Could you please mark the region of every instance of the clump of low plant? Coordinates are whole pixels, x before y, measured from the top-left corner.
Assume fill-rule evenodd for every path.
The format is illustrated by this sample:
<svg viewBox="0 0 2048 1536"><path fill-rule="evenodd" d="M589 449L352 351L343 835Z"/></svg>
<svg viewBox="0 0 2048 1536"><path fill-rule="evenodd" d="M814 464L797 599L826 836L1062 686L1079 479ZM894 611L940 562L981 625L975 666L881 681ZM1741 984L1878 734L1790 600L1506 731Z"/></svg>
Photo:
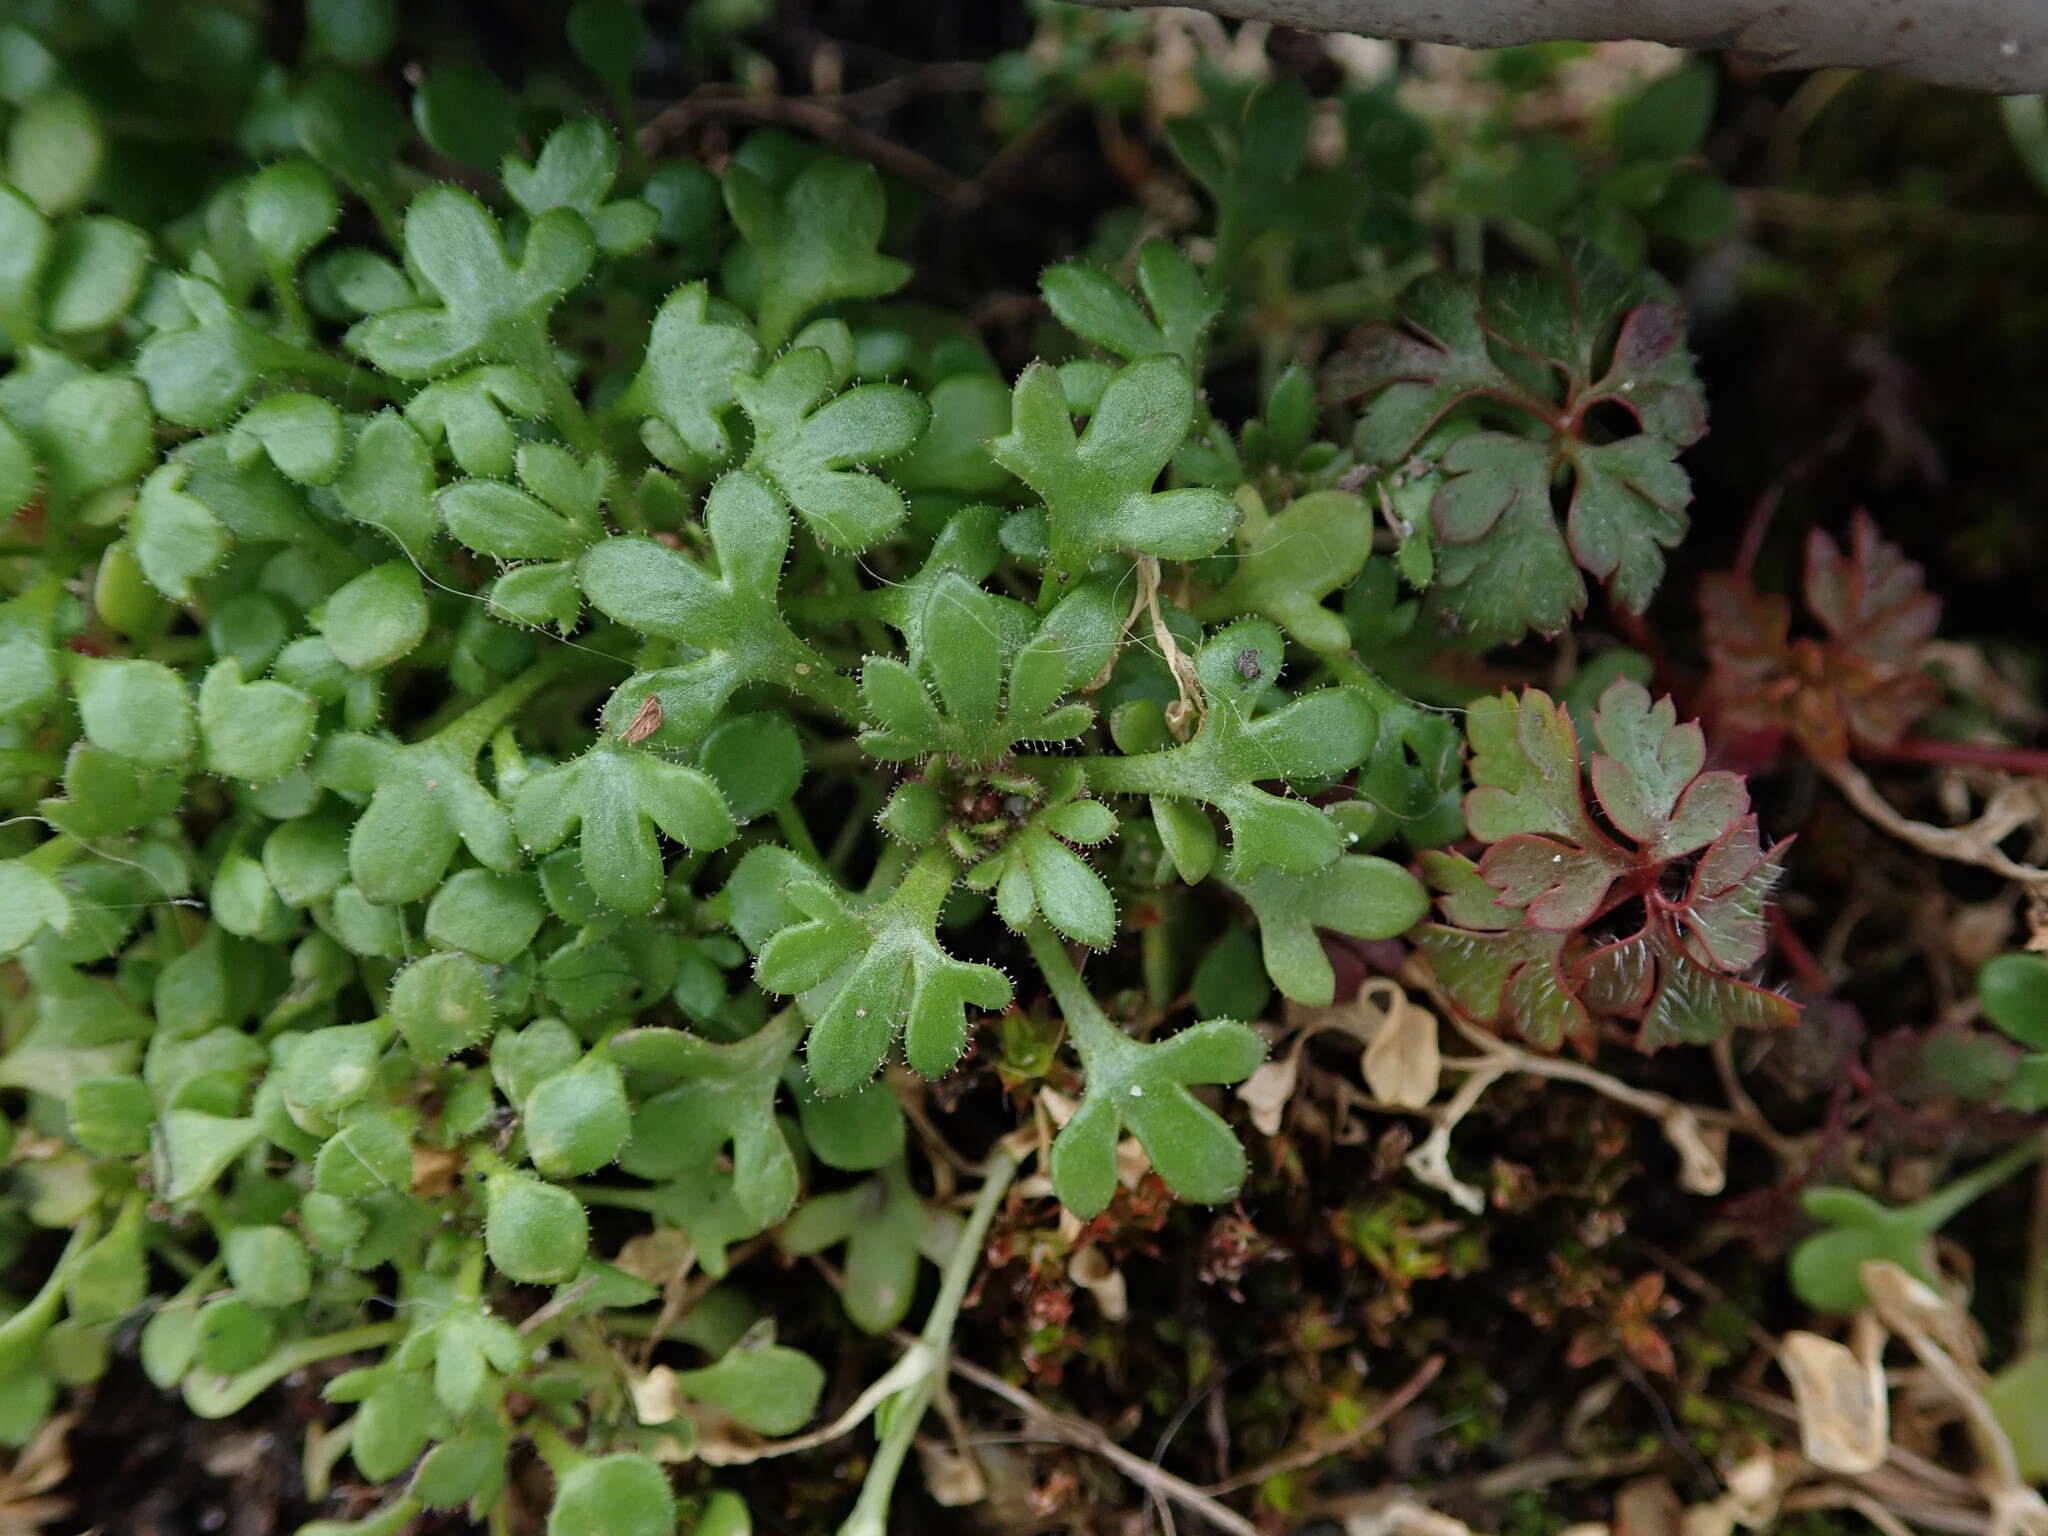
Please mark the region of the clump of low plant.
<svg viewBox="0 0 2048 1536"><path fill-rule="evenodd" d="M1735 776L1705 769L1700 732L1629 682L1602 698L1583 757L1570 718L1540 692L1482 698L1466 719L1472 793L1435 664L1444 654L1565 626L1597 587L1640 613L1685 525L1684 449L1706 419L1671 294L1589 247L1552 270L1417 289L1399 324L1356 337L1320 393L1311 368L1275 352L1248 420L1217 414L1204 387L1264 251L1298 243L1289 185L1305 128L1279 86L1179 138L1216 211L1213 239L1141 242L1117 268L1064 262L1043 275L1058 347L1011 375L962 319L910 308L877 171L780 134L745 139L721 167L643 160L604 120L517 99L474 70L428 69L403 117L382 83L377 6L315 5L306 64L264 73L237 167L167 212L111 180L116 114L52 35L8 29L9 158L0 198L0 513L0 979L14 1227L48 1266L0 1330L0 1438L25 1442L65 1390L98 1379L134 1319L148 1379L214 1418L322 1361L355 1469L389 1494L352 1532L395 1532L423 1509L502 1520L511 1467L530 1451L553 1471L552 1536L675 1530L670 1461L797 1436L816 1416L827 1375L763 1318L735 1329L678 1326L675 1298L771 1233L793 1255L840 1250L847 1318L881 1336L909 1317L927 1254L943 1273L920 1343L863 1398L883 1437L847 1530L878 1531L1019 1148L997 1116L966 1150L982 1177L963 1221L928 1197L890 1070L941 1079L1046 1000L1062 1029L1034 1070L1074 1084L1046 1154L1052 1192L1079 1219L1108 1209L1136 1162L1184 1202L1228 1202L1247 1180L1247 1157L1214 1092L1260 1066L1262 998L1330 1004L1338 979L1321 934L1389 941L1438 905L1415 940L1464 1010L1550 1048L1629 1018L1645 1048L1785 1022L1790 1005L1748 983L1774 863ZM1188 911L1229 912L1254 989L1236 1017L1189 1008L1182 955L1214 926L1160 927ZM625 102L643 42L630 6L582 0L568 38L601 94ZM746 1528L727 1492L695 1514L701 1533Z"/></svg>

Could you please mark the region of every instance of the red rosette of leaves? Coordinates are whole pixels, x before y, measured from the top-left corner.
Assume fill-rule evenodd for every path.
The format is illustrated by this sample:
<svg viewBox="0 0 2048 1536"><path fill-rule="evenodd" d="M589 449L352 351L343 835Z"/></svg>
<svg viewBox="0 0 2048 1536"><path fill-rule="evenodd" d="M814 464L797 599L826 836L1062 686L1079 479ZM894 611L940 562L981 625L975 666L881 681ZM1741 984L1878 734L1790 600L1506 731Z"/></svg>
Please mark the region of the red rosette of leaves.
<svg viewBox="0 0 2048 1536"><path fill-rule="evenodd" d="M1424 871L1437 890L1440 921L1421 926L1414 936L1454 1003L1478 1023L1512 1028L1533 1044L1551 1050L1568 1041L1590 1054L1603 1020L1633 1020L1641 1049L1713 1041L1735 1028L1789 1024L1798 1010L1788 999L1739 979L1766 948L1765 906L1785 844L1764 849L1743 779L1725 770L1705 771L1705 742L1697 722L1677 723L1674 705L1625 678L1608 687L1590 721L1591 762L1582 773L1579 737L1567 710L1538 689L1478 701L1467 718L1474 788L1464 803L1472 835L1489 847L1477 863L1450 851L1423 854Z"/></svg>

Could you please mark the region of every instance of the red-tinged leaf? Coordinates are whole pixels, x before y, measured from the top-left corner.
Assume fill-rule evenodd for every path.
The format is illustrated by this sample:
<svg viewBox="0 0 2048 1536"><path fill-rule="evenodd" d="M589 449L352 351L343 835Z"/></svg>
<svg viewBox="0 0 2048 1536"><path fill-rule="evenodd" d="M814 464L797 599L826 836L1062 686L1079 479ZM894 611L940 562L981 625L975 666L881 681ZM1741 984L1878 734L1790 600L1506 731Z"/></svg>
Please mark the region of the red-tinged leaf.
<svg viewBox="0 0 2048 1536"><path fill-rule="evenodd" d="M1859 512L1853 520L1846 554L1823 532L1815 529L1808 542L1805 593L1807 605L1829 634L1841 705L1852 738L1879 746L1896 742L1916 719L1939 701L1939 685L1922 670L1923 651L1939 620L1940 600L1923 589L1923 569L1881 538L1868 514Z"/></svg>
<svg viewBox="0 0 2048 1536"><path fill-rule="evenodd" d="M1769 891L1780 871L1784 842L1765 852L1760 847L1755 817L1743 817L1709 846L1696 867L1682 913L1689 940L1701 951L1701 961L1734 971L1759 961L1766 947L1767 927L1764 909Z"/></svg>
<svg viewBox="0 0 2048 1536"><path fill-rule="evenodd" d="M1491 1026L1512 1024L1525 1039L1545 1049L1557 1049L1568 1040L1586 1046L1593 1036L1591 1015L1561 965L1566 936L1527 928L1511 931L1479 932L1428 923L1413 931L1413 942L1429 958L1439 980L1458 1007L1477 1022Z"/></svg>
<svg viewBox="0 0 2048 1536"><path fill-rule="evenodd" d="M1787 1000L1737 980L1733 974L1760 960L1765 946L1764 903L1778 870L1778 850L1763 851L1743 781L1724 770L1707 771L1703 733L1632 680L1620 679L1603 693L1590 725L1597 750L1582 777L1576 736L1566 711L1538 690L1477 702L1467 716L1475 788L1466 800L1469 829L1490 847L1477 865L1457 854L1429 853L1421 860L1444 921L1417 929L1415 939L1458 1008L1487 1025L1510 1025L1539 1046L1593 1042L1598 1017L1636 1019L1642 1048L1715 1039L1734 1027L1789 1023L1796 1012Z"/></svg>
<svg viewBox="0 0 2048 1536"><path fill-rule="evenodd" d="M1844 552L1824 530L1814 529L1809 536L1804 590L1807 606L1834 639L1872 657L1899 659L1913 656L1932 635L1939 619L1940 599L1924 590L1922 566L1906 559L1898 548L1882 539L1869 513L1859 511L1852 520L1848 550Z"/></svg>
<svg viewBox="0 0 2048 1536"><path fill-rule="evenodd" d="M1670 1344L1656 1328L1646 1323L1629 1322L1623 1325L1618 1334L1624 1348L1639 1367L1648 1372L1669 1376L1676 1374L1676 1361Z"/></svg>
<svg viewBox="0 0 2048 1536"><path fill-rule="evenodd" d="M1790 669L1792 607L1784 595L1759 592L1748 580L1729 571L1703 576L1698 593L1710 670L1706 691L1706 713L1717 728L1717 742L1726 748L1731 738L1743 738L1743 759L1765 765L1774 760L1788 731L1813 744L1820 755L1839 757L1845 749L1839 717L1825 707L1816 717L1800 722L1795 713L1795 702L1810 697Z"/></svg>
<svg viewBox="0 0 2048 1536"><path fill-rule="evenodd" d="M1472 749L1470 768L1475 787L1464 803L1472 835L1488 843L1526 832L1585 841L1600 837L1589 820L1580 790L1577 740L1568 714L1541 690L1527 689L1519 701L1508 695L1474 701L1467 717L1467 733Z"/></svg>
<svg viewBox="0 0 2048 1536"><path fill-rule="evenodd" d="M1784 996L1709 969L1695 961L1666 931L1658 933L1652 942L1659 977L1650 1002L1643 1012L1636 1043L1645 1052L1680 1043L1707 1044L1741 1028L1763 1029L1789 1026L1798 1020L1798 1007Z"/></svg>
<svg viewBox="0 0 2048 1536"><path fill-rule="evenodd" d="M1609 821L1646 851L1668 860L1700 849L1748 810L1747 790L1737 775L1723 771L1704 773L1704 736L1696 722L1677 725L1675 708L1668 698L1653 702L1639 684L1609 686L1594 719L1594 734L1604 751L1591 762L1592 783Z"/></svg>
<svg viewBox="0 0 2048 1536"><path fill-rule="evenodd" d="M1662 576L1665 552L1683 537L1692 489L1676 455L1705 434L1705 404L1684 343L1681 313L1661 284L1581 251L1561 274L1503 276L1477 289L1444 281L1421 283L1404 306L1403 325L1366 326L1331 364L1325 382L1336 395L1370 395L1357 441L1361 455L1387 465L1434 459L1440 482L1431 502L1438 564L1429 604L1452 626L1492 640L1561 630L1586 604L1583 571L1603 581L1622 608L1642 613ZM1568 485L1562 528L1552 488ZM1616 436L1607 429L1623 419L1636 428Z"/></svg>
<svg viewBox="0 0 2048 1536"><path fill-rule="evenodd" d="M1881 538L1868 516L1859 512L1852 523L1847 550L1820 529L1809 535L1804 590L1806 608L1824 634L1793 638L1788 599L1759 592L1742 577L1726 572L1704 578L1700 599L1711 666L1707 709L1723 732L1752 737L1766 759L1787 734L1816 759L1839 761L1857 744L1882 747L1894 743L1940 698L1938 683L1923 670L1925 647L1938 619L1939 601L1922 588L1922 569Z"/></svg>
<svg viewBox="0 0 2048 1536"><path fill-rule="evenodd" d="M1532 835L1516 835L1492 846L1480 863L1481 878L1497 890L1500 904L1522 910L1530 926L1563 933L1580 929L1594 919L1621 869L1619 863L1603 861L1598 851Z"/></svg>

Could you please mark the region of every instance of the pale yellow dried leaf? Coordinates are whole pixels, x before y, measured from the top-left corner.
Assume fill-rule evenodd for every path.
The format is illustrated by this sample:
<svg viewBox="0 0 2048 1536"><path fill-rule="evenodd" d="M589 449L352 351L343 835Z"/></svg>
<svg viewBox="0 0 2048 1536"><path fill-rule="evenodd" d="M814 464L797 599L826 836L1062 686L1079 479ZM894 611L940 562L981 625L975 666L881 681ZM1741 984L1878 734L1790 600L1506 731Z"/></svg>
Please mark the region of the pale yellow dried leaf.
<svg viewBox="0 0 2048 1536"><path fill-rule="evenodd" d="M1615 1495L1613 1521L1614 1536L1679 1536L1682 1502L1668 1480L1660 1476L1649 1476L1630 1480Z"/></svg>
<svg viewBox="0 0 2048 1536"><path fill-rule="evenodd" d="M1437 1018L1427 1010L1412 1002L1391 979L1376 978L1359 991L1361 1011L1377 1010L1378 1020L1364 1053L1362 1071L1369 1089L1379 1101L1401 1108L1420 1109L1430 1104L1440 1086L1441 1066Z"/></svg>
<svg viewBox="0 0 2048 1536"><path fill-rule="evenodd" d="M926 1490L940 1507L956 1508L978 1504L987 1498L987 1485L976 1459L966 1452L942 1441L920 1441L918 1446Z"/></svg>
<svg viewBox="0 0 2048 1536"><path fill-rule="evenodd" d="M1075 1253L1068 1262L1067 1272L1069 1280L1090 1293L1107 1321L1120 1322L1128 1315L1127 1283L1122 1272L1097 1246L1090 1246Z"/></svg>
<svg viewBox="0 0 2048 1536"><path fill-rule="evenodd" d="M637 1419L642 1425L657 1426L671 1423L683 1413L684 1401L679 1389L675 1371L667 1365L656 1365L645 1374L632 1380L630 1386Z"/></svg>
<svg viewBox="0 0 2048 1536"><path fill-rule="evenodd" d="M1298 1079L1298 1062L1293 1053L1286 1056L1263 1063L1235 1090L1236 1096L1247 1106L1253 1126L1263 1135L1274 1137L1280 1130L1286 1105L1294 1093Z"/></svg>
<svg viewBox="0 0 2048 1536"><path fill-rule="evenodd" d="M1885 1461L1889 1447L1889 1407L1876 1350L1867 1351L1864 1358L1837 1341L1805 1331L1795 1331L1785 1336L1779 1351L1780 1362L1791 1383L1804 1452L1810 1462L1823 1471L1854 1475L1873 1471Z"/></svg>
<svg viewBox="0 0 2048 1536"><path fill-rule="evenodd" d="M676 1229L659 1228L629 1239L611 1262L617 1268L650 1285L665 1287L688 1271L694 1265L694 1249L686 1234Z"/></svg>
<svg viewBox="0 0 2048 1536"><path fill-rule="evenodd" d="M1698 1195L1713 1196L1722 1193L1726 1183L1725 1159L1729 1135L1725 1127L1704 1128L1690 1107L1676 1105L1661 1121L1661 1128L1680 1158L1679 1182L1684 1191Z"/></svg>

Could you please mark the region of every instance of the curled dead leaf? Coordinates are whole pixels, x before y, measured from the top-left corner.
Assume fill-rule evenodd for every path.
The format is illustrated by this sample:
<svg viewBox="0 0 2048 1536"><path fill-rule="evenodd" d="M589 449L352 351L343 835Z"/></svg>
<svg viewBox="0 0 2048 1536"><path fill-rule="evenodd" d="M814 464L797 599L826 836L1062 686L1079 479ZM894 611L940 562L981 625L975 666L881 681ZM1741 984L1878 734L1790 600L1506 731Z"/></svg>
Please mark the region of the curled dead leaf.
<svg viewBox="0 0 2048 1536"><path fill-rule="evenodd" d="M1880 1359L1882 1337L1874 1334L1860 1352L1818 1334L1797 1330L1785 1335L1779 1350L1780 1363L1791 1383L1805 1455L1820 1470L1848 1474L1869 1473L1884 1463L1889 1449L1889 1407Z"/></svg>
<svg viewBox="0 0 2048 1536"><path fill-rule="evenodd" d="M638 1423L650 1427L669 1424L682 1415L684 1406L674 1369L666 1365L656 1365L645 1374L632 1380L630 1388Z"/></svg>
<svg viewBox="0 0 2048 1536"><path fill-rule="evenodd" d="M1965 1328L1960 1339L1956 1337L1959 1308L1954 1301L1890 1260L1867 1260L1859 1267L1859 1276L1878 1316L1898 1332L1921 1331L1935 1338L1948 1348L1961 1343L1963 1356L1974 1363L1975 1347Z"/></svg>
<svg viewBox="0 0 2048 1536"><path fill-rule="evenodd" d="M1614 1536L1679 1536L1683 1504L1667 1478L1653 1475L1630 1480L1615 1495L1613 1518Z"/></svg>
<svg viewBox="0 0 2048 1536"><path fill-rule="evenodd" d="M1262 1135L1275 1136L1280 1130L1286 1105L1296 1089L1298 1078L1298 1059L1291 1051L1285 1056L1262 1063L1235 1091L1236 1097L1246 1105L1253 1125Z"/></svg>
<svg viewBox="0 0 2048 1536"><path fill-rule="evenodd" d="M659 729L663 721L663 709L658 695L648 694L633 718L620 733L620 739L627 744L636 744L646 739Z"/></svg>
<svg viewBox="0 0 2048 1536"><path fill-rule="evenodd" d="M1777 1521L1784 1494L1802 1472L1797 1456L1760 1450L1730 1468L1725 1477L1725 1491L1714 1500L1687 1508L1680 1522L1680 1536L1731 1536L1737 1527L1750 1530L1767 1530Z"/></svg>
<svg viewBox="0 0 2048 1536"><path fill-rule="evenodd" d="M463 1154L457 1150L421 1147L413 1147L411 1155L411 1194L435 1199L451 1192L464 1165Z"/></svg>
<svg viewBox="0 0 2048 1536"><path fill-rule="evenodd" d="M964 1449L939 1441L920 1441L918 1447L926 1489L934 1501L942 1507L955 1508L978 1504L988 1497L987 1484L976 1458Z"/></svg>
<svg viewBox="0 0 2048 1536"><path fill-rule="evenodd" d="M1128 1314L1126 1282L1122 1271L1108 1259L1099 1247L1090 1246L1075 1253L1068 1262L1067 1274L1070 1281L1091 1293L1106 1320L1112 1322L1122 1321Z"/></svg>
<svg viewBox="0 0 2048 1536"><path fill-rule="evenodd" d="M1704 1128L1691 1108L1675 1103L1660 1120L1661 1130L1680 1157L1679 1183L1686 1192L1706 1196L1719 1195L1726 1183L1725 1159L1729 1135L1725 1127Z"/></svg>
<svg viewBox="0 0 2048 1536"><path fill-rule="evenodd" d="M1362 1071L1369 1088L1380 1101L1402 1108L1419 1109L1432 1102L1442 1078L1437 1017L1411 1000L1393 980L1381 977L1368 981L1357 996L1361 1012L1377 1014L1377 1021L1363 1057Z"/></svg>

